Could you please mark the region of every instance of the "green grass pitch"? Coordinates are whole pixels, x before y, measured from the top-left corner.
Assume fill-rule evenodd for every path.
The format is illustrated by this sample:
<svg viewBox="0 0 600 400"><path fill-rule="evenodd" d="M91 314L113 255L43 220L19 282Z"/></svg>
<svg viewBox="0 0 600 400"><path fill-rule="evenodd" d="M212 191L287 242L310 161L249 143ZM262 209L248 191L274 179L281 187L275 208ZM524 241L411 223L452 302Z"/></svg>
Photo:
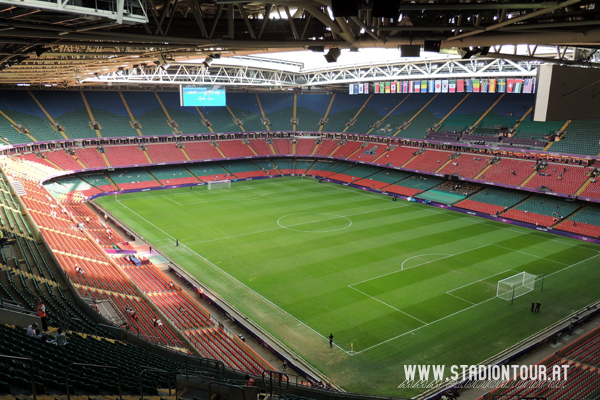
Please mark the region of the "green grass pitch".
<svg viewBox="0 0 600 400"><path fill-rule="evenodd" d="M389 197L311 179L281 178L231 183L233 187L209 191L204 187L167 190L103 197L98 202L263 327L349 391L392 396L412 396L419 391L396 388L404 381L404 364L476 364L598 299L600 247L582 242L406 201L392 202ZM514 303L495 298L497 281L522 271L545 275L543 292L538 285L534 291L516 299ZM543 303L539 315L529 312L533 300ZM330 349L327 337L332 332L335 337L335 349ZM181 246L173 246L176 237Z"/></svg>

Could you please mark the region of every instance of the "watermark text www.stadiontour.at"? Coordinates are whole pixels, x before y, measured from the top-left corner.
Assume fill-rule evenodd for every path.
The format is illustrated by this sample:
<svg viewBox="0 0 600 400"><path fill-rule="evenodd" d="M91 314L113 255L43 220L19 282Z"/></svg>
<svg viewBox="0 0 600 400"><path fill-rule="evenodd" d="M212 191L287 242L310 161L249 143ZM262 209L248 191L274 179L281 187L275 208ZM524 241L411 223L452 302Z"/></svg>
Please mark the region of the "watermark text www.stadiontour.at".
<svg viewBox="0 0 600 400"><path fill-rule="evenodd" d="M456 388L510 388L523 386L531 387L548 387L557 388L561 387L567 382L569 365L554 365L549 367L542 365L453 365L448 368L443 365L404 365L404 372L405 379L397 388L403 388L430 389L438 386L451 384Z"/></svg>

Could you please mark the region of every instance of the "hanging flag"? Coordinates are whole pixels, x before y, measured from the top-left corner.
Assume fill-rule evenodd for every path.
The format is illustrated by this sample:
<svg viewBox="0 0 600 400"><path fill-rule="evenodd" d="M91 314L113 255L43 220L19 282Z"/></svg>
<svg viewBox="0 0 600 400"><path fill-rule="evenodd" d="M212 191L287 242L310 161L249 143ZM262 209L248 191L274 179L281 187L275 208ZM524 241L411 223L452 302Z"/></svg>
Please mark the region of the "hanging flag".
<svg viewBox="0 0 600 400"><path fill-rule="evenodd" d="M408 92L411 93L415 92L414 91L414 83L413 81L409 81L408 84L409 88Z"/></svg>
<svg viewBox="0 0 600 400"><path fill-rule="evenodd" d="M473 92L473 81L471 79L467 79L466 82L466 92L471 93Z"/></svg>
<svg viewBox="0 0 600 400"><path fill-rule="evenodd" d="M364 94L369 94L369 83L364 83Z"/></svg>
<svg viewBox="0 0 600 400"><path fill-rule="evenodd" d="M473 79L472 82L473 88L473 92L480 92L480 80L478 79Z"/></svg>
<svg viewBox="0 0 600 400"><path fill-rule="evenodd" d="M532 93L533 85L533 79L525 79L524 83L523 92L528 94Z"/></svg>
<svg viewBox="0 0 600 400"><path fill-rule="evenodd" d="M364 94L364 85L362 84L357 84L358 88L358 93L360 94Z"/></svg>
<svg viewBox="0 0 600 400"><path fill-rule="evenodd" d="M515 85L514 83L513 93L521 93L523 88L523 79L515 79Z"/></svg>
<svg viewBox="0 0 600 400"><path fill-rule="evenodd" d="M532 93L535 93L536 85L536 78L533 78L532 81Z"/></svg>
<svg viewBox="0 0 600 400"><path fill-rule="evenodd" d="M497 83L498 85L498 92L501 93L505 93L506 91L506 79L502 78L503 79L498 79Z"/></svg>
<svg viewBox="0 0 600 400"><path fill-rule="evenodd" d="M377 95L379 92L379 83L375 83L374 93L375 92Z"/></svg>
<svg viewBox="0 0 600 400"><path fill-rule="evenodd" d="M482 79L480 82L481 89L481 93L488 93L489 81L488 79Z"/></svg>
<svg viewBox="0 0 600 400"><path fill-rule="evenodd" d="M419 81L415 81L414 84L414 93L420 93L421 89L421 82Z"/></svg>
<svg viewBox="0 0 600 400"><path fill-rule="evenodd" d="M442 93L448 93L449 87L449 81L447 80L442 80Z"/></svg>
<svg viewBox="0 0 600 400"><path fill-rule="evenodd" d="M457 82L457 92L462 93L465 91L465 83L463 79L458 79Z"/></svg>
<svg viewBox="0 0 600 400"><path fill-rule="evenodd" d="M421 82L420 80L421 89L421 93L427 93L428 91L428 84L427 80L422 80Z"/></svg>
<svg viewBox="0 0 600 400"><path fill-rule="evenodd" d="M350 84L349 87L349 94L352 95L354 94L354 84Z"/></svg>
<svg viewBox="0 0 600 400"><path fill-rule="evenodd" d="M495 93L496 91L496 79L490 79L489 82L489 93Z"/></svg>
<svg viewBox="0 0 600 400"><path fill-rule="evenodd" d="M435 91L435 81L433 80L429 80L428 83L428 89L429 93L434 93Z"/></svg>
<svg viewBox="0 0 600 400"><path fill-rule="evenodd" d="M396 87L396 82L391 82L391 93L396 93L397 85Z"/></svg>
<svg viewBox="0 0 600 400"><path fill-rule="evenodd" d="M390 82L386 82L385 85L385 93L387 94L391 92L391 84Z"/></svg>
<svg viewBox="0 0 600 400"><path fill-rule="evenodd" d="M514 83L514 79L507 79L507 86L506 84L507 89L507 93L513 93Z"/></svg>
<svg viewBox="0 0 600 400"><path fill-rule="evenodd" d="M403 88L403 93L409 93L408 88L408 83L409 82L406 81L402 82Z"/></svg>
<svg viewBox="0 0 600 400"><path fill-rule="evenodd" d="M456 91L456 80L449 80L448 89L449 93L455 93Z"/></svg>
<svg viewBox="0 0 600 400"><path fill-rule="evenodd" d="M442 84L441 80L435 80L435 93L441 93L442 89Z"/></svg>
<svg viewBox="0 0 600 400"><path fill-rule="evenodd" d="M359 84L354 84L354 94L359 94Z"/></svg>

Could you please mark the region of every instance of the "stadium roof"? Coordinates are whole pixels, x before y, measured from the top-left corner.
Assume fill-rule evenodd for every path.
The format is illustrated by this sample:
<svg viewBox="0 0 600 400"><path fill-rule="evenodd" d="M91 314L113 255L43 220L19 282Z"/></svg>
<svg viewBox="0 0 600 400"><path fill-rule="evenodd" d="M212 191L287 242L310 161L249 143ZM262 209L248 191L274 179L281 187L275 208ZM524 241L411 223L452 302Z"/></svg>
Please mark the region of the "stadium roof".
<svg viewBox="0 0 600 400"><path fill-rule="evenodd" d="M484 55L531 61L544 60L550 57L562 63L590 64L595 62L597 48L600 41L599 12L594 1L568 0L563 2L511 1L486 0L467 2L438 0L422 1L376 0L299 0L252 1L236 0L5 0L0 2L0 85L27 84L69 86L90 77L135 68L157 66L163 69L188 60L225 58L229 57L304 50L312 50L322 57L329 49L356 50L370 48L398 49L402 45L440 45L442 52L449 51L466 58L475 58ZM525 54L511 52L515 44L529 44ZM540 57L539 46L553 46L553 52ZM85 83L103 85L104 81Z"/></svg>

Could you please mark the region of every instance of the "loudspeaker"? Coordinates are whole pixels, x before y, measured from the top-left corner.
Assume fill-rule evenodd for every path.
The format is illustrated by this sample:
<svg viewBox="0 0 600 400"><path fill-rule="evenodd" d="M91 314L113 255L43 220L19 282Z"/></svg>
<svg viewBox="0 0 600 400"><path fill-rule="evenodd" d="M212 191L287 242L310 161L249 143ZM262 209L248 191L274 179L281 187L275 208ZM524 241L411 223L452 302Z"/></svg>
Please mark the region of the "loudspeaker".
<svg viewBox="0 0 600 400"><path fill-rule="evenodd" d="M424 43L423 49L424 51L433 52L439 52L441 47L441 41L431 40L425 40Z"/></svg>
<svg viewBox="0 0 600 400"><path fill-rule="evenodd" d="M358 16L359 6L359 0L332 0L331 9L334 17L347 17Z"/></svg>
<svg viewBox="0 0 600 400"><path fill-rule="evenodd" d="M338 57L340 56L341 52L339 48L330 48L327 54L324 56L329 63L337 62Z"/></svg>
<svg viewBox="0 0 600 400"><path fill-rule="evenodd" d="M420 57L420 45L401 45L400 48L401 57Z"/></svg>
<svg viewBox="0 0 600 400"><path fill-rule="evenodd" d="M373 3L372 14L373 17L394 18L399 18L400 0L377 0Z"/></svg>

